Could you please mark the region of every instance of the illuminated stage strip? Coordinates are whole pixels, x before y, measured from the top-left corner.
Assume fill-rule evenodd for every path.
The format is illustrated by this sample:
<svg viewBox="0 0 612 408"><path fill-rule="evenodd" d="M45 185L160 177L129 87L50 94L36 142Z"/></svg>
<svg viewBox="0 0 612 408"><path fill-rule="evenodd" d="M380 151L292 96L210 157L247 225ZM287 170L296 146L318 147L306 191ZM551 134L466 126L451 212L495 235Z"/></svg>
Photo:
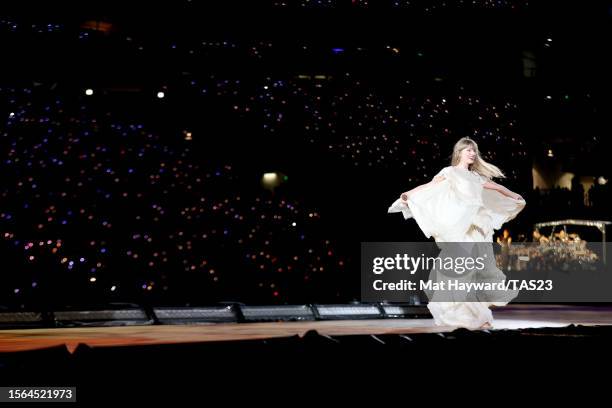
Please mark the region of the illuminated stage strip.
<svg viewBox="0 0 612 408"><path fill-rule="evenodd" d="M432 319L380 319L376 320L353 320L329 321L202 324L194 325L161 325L139 326L72 328L0 330L0 352L11 352L46 348L65 344L71 352L80 344L96 347L187 343L202 342L248 340L285 337L297 335L303 336L308 331L315 330L322 335L336 336L347 335L434 333L453 331L454 327L435 326ZM571 324L582 325L612 325L612 306L512 305L494 310L495 321L493 329L518 329L552 327L563 327Z"/></svg>

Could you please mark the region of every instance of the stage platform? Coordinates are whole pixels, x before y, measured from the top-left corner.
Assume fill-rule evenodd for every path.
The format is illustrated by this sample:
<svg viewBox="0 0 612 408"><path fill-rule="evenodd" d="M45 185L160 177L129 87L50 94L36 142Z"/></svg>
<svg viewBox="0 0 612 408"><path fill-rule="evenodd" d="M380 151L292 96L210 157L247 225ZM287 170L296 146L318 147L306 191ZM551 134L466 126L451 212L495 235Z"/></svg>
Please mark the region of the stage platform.
<svg viewBox="0 0 612 408"><path fill-rule="evenodd" d="M80 344L94 347L133 346L268 339L302 335L313 330L324 336L404 334L451 332L455 327L436 326L432 319L393 319L286 322L197 324L191 325L164 325L100 327L0 330L0 352L12 352L41 349L65 345L71 353ZM588 326L601 325L612 325L612 306L544 305L511 305L494 310L495 323L493 328L488 330L513 330L534 328L563 327L571 324Z"/></svg>

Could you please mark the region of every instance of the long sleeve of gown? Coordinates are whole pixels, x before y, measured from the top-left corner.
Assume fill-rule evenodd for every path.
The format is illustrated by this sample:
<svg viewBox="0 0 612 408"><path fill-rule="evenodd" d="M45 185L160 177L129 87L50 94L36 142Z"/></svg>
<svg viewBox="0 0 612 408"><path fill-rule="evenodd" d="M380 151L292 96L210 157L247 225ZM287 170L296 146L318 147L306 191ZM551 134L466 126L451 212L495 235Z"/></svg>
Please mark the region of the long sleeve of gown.
<svg viewBox="0 0 612 408"><path fill-rule="evenodd" d="M474 172L449 166L441 170L437 175L442 175L446 178L438 183L433 183L411 195L407 201L397 199L388 209L388 213L401 212L405 219L414 218L419 227L427 238L433 237L437 240L463 242L466 233L473 224L481 229L486 234L496 229L500 229L503 224L514 218L526 205L525 200L516 200L506 196L495 190L486 189L482 186L488 179Z"/></svg>

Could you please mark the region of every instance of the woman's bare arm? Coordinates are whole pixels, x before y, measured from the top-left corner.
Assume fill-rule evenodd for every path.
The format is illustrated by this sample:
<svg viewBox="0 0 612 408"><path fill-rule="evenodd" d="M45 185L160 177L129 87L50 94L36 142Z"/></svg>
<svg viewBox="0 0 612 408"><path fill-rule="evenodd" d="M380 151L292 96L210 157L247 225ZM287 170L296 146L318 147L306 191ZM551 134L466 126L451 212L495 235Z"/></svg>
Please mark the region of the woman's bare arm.
<svg viewBox="0 0 612 408"><path fill-rule="evenodd" d="M524 199L519 194L515 193L503 186L492 181L488 181L483 184L483 188L485 188L495 190L509 197L518 200Z"/></svg>
<svg viewBox="0 0 612 408"><path fill-rule="evenodd" d="M414 193L427 187L445 180L445 176L441 175L440 176L436 176L429 182L425 184L420 185L411 190L408 191L404 193L402 193L401 198L403 201L407 201L410 196Z"/></svg>

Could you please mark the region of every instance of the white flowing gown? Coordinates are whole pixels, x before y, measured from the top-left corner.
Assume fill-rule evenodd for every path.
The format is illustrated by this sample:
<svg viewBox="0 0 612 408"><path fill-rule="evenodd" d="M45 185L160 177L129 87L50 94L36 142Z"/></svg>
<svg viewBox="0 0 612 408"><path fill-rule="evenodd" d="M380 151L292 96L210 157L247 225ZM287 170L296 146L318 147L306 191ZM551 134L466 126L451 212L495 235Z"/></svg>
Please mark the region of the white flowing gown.
<svg viewBox="0 0 612 408"><path fill-rule="evenodd" d="M433 237L436 242L493 242L493 233L515 217L527 205L523 199L517 200L504 195L497 191L484 188L483 184L490 180L474 171L451 166L442 169L436 176L443 175L445 180L430 185L412 194L406 202L398 198L388 209L388 213L401 212L405 219L414 218L420 228L427 238ZM428 307L437 325L476 328L480 327L484 324L494 322L490 306L503 306L508 302L481 302L477 301L465 302L458 301L448 302L429 301ZM493 265L492 274L503 280L504 274Z"/></svg>

